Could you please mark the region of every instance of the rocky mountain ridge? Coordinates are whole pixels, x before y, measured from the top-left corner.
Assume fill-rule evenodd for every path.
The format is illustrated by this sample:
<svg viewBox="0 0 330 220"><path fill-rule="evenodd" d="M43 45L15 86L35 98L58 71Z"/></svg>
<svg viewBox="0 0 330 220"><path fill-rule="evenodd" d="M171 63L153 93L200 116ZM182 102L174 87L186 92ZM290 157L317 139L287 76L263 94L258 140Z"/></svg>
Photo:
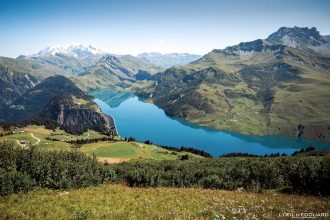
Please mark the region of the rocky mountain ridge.
<svg viewBox="0 0 330 220"><path fill-rule="evenodd" d="M13 71L9 68L5 66L1 65L0 66L0 107L2 108L7 105L11 104L14 100L20 96L25 92L38 84L39 82L36 78L27 73L22 73Z"/></svg>
<svg viewBox="0 0 330 220"><path fill-rule="evenodd" d="M313 139L330 140L330 120L329 105L323 101L330 99L329 88L330 60L329 51L320 52L317 48L326 48L330 43L313 28L299 28L295 27L290 29L286 28L281 28L266 39L260 39L249 42L245 42L219 50L213 50L198 60L184 66L170 68L154 76L155 86L139 93L165 110L167 114L219 129L251 134L266 135L278 134L289 135L295 135ZM288 37L292 40L289 43L285 41Z"/></svg>

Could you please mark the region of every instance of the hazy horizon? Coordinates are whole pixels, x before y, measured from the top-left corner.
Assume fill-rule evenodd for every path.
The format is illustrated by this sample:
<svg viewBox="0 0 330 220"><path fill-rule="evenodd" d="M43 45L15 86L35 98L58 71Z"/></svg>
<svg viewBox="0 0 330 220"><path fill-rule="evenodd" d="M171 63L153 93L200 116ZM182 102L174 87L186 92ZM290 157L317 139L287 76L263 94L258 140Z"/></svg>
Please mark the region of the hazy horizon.
<svg viewBox="0 0 330 220"><path fill-rule="evenodd" d="M135 55L145 52L174 53L189 53L202 55L214 49L220 49L243 42L250 41L260 38L265 38L283 26L290 27L296 26L303 27L316 27L322 35L330 34L329 16L330 1L300 1L296 0L288 2L283 0L271 2L254 0L250 1L217 1L213 0L199 1L179 1L170 0L161 2L145 0L141 1L108 1L100 0L94 1L78 0L66 1L62 0L54 1L45 1L1 0L0 5L0 24L2 36L0 43L1 56L16 57L20 55L29 55L34 54L49 46L64 46L73 42L84 45L91 45L105 52L116 54L130 54Z"/></svg>

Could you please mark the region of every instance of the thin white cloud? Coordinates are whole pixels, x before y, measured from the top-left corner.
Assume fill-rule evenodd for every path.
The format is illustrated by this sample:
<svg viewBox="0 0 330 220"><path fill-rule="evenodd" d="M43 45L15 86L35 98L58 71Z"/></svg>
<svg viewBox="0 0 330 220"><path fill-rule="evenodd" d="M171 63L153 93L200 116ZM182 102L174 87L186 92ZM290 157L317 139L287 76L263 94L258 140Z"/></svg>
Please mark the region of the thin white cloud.
<svg viewBox="0 0 330 220"><path fill-rule="evenodd" d="M166 44L168 42L164 40L160 40L156 42L159 44Z"/></svg>

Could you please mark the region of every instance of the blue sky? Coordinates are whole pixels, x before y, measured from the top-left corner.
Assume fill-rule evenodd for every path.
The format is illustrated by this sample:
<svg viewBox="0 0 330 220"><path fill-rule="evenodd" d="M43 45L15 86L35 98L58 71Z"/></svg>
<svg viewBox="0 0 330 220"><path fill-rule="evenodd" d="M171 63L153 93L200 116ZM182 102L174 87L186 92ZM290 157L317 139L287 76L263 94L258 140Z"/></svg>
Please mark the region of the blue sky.
<svg viewBox="0 0 330 220"><path fill-rule="evenodd" d="M16 57L21 54L33 54L48 46L65 45L73 42L93 46L104 51L119 54L135 54L154 51L163 53L172 52L184 52L204 54L216 48L220 49L240 42L253 40L259 38L264 38L282 26L293 26L316 27L322 35L330 35L330 1L324 0L285 0L268 1L254 0L233 0L229 1L215 0L181 0L114 0L33 0L0 0L0 56Z"/></svg>

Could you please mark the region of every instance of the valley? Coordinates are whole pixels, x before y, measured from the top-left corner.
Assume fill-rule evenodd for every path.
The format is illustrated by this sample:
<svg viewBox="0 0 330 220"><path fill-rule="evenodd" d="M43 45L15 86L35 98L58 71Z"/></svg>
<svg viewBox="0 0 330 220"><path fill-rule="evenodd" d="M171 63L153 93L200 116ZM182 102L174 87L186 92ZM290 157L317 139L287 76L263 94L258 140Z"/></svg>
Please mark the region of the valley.
<svg viewBox="0 0 330 220"><path fill-rule="evenodd" d="M28 74L33 78L32 85L35 85L50 75L40 75L43 71L51 75L55 72L69 78L73 83L86 92L98 89L111 88L145 97L147 102L151 102L163 109L169 115L219 130L255 135L287 135L322 141L329 141L330 135L329 125L330 119L328 102L323 100L329 100L329 79L330 53L328 49L328 36L322 36L315 28L283 27L265 39L246 42L220 50L216 49L201 57L190 54L167 54L147 53L136 56L108 54L91 46L74 45L64 48L47 48L34 55L22 56L16 59L1 58L2 72L11 71ZM16 97L22 94L26 90L18 91L16 95L8 92L5 105L11 104L19 106L23 103L14 103ZM18 85L11 85L17 90ZM291 43L287 42L288 37Z"/></svg>
<svg viewBox="0 0 330 220"><path fill-rule="evenodd" d="M77 0L73 1L51 0L44 1L0 0L0 220L54 220L62 219L77 220L158 220L295 219L330 219L330 1L277 0L273 1L219 1L215 0L195 1L147 1Z"/></svg>

